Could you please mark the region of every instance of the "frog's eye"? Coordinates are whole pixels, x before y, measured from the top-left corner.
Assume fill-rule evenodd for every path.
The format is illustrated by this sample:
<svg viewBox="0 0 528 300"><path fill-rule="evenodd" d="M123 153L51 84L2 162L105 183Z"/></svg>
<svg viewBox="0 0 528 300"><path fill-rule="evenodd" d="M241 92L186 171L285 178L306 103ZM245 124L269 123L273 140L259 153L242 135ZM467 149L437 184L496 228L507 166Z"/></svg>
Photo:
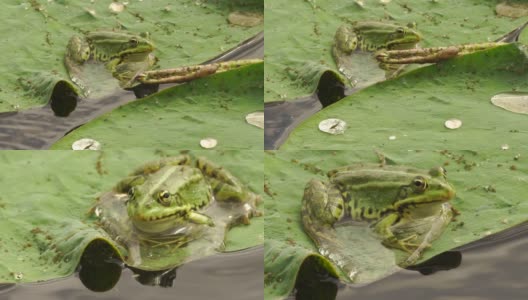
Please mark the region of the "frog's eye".
<svg viewBox="0 0 528 300"><path fill-rule="evenodd" d="M433 168L429 171L429 175L431 175L433 177L440 177L446 178L446 176L447 172L445 168L441 167L435 167L437 168Z"/></svg>
<svg viewBox="0 0 528 300"><path fill-rule="evenodd" d="M423 190L427 189L427 183L424 177L419 176L415 178L414 178L412 182L412 184L416 190L425 191Z"/></svg>
<svg viewBox="0 0 528 300"><path fill-rule="evenodd" d="M396 32L400 34L404 34L405 33L405 29L401 27L400 27L396 29Z"/></svg>
<svg viewBox="0 0 528 300"><path fill-rule="evenodd" d="M169 192L165 190L166 191L160 191L158 195L158 202L162 204L162 205L166 205L170 204L170 199L169 201L170 195L170 193Z"/></svg>
<svg viewBox="0 0 528 300"><path fill-rule="evenodd" d="M131 187L128 191L128 193L127 193L130 198L131 198L133 197L135 192L134 187Z"/></svg>
<svg viewBox="0 0 528 300"><path fill-rule="evenodd" d="M130 45L134 47L138 46L139 42L136 38L131 38L129 41Z"/></svg>

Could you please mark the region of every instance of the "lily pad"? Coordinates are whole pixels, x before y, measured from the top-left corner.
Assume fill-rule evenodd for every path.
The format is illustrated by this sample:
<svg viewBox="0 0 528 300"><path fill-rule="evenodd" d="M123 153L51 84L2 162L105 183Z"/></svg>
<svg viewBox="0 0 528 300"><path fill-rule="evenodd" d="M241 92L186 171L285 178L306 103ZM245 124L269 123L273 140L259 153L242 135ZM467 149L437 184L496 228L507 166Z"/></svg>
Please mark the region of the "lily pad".
<svg viewBox="0 0 528 300"><path fill-rule="evenodd" d="M265 101L291 100L314 92L322 74L326 71L339 73L331 54L331 48L336 30L342 23L355 21L368 20L384 21L401 24L416 23L418 31L425 37L419 44L423 47L444 46L492 41L523 23L522 18L513 23L510 19L495 15L496 2L490 1L455 0L431 1L407 1L403 4L397 0L386 3L379 1L361 1L362 5L358 5L359 1L337 1L328 0L287 2L278 0L268 0L265 7L266 23L265 33L266 37ZM354 74L373 73L372 65L365 62L356 63L359 69Z"/></svg>
<svg viewBox="0 0 528 300"><path fill-rule="evenodd" d="M263 149L263 133L261 129L246 123L246 114L263 109L262 94L262 81L263 63L196 80L187 84L168 88L158 93L120 107L99 117L75 130L53 145L51 149L70 149L73 142L82 138L91 138L100 142L102 149L119 149L133 147L140 145L153 145L157 147L179 149L200 149L200 140L207 137L216 139L218 143L217 149Z"/></svg>
<svg viewBox="0 0 528 300"><path fill-rule="evenodd" d="M471 151L414 151L388 150L383 153L389 163L427 169L434 166L444 166L447 170L448 181L456 188L457 196L450 203L461 213L448 227L431 248L425 251L422 261L440 253L498 232L527 220L528 204L522 197L528 192L528 162L514 159L515 152L525 152L528 148L524 146L515 150L503 151L499 149ZM319 267L324 269L332 276L338 277L342 282L348 282L348 277L343 274L324 257L320 255L309 237L304 233L300 217L300 208L305 184L312 178L326 180L324 173L333 168L360 162L377 162L378 158L371 149L359 147L348 151L307 150L297 151L267 151L265 157L265 237L265 299L284 299L293 289L298 272L303 262L313 259ZM364 283L379 279L395 271L394 264L371 260L362 271L370 277ZM368 251L362 243L351 245L349 250L367 260L372 258L374 244L368 244ZM355 239L368 239L353 232Z"/></svg>
<svg viewBox="0 0 528 300"><path fill-rule="evenodd" d="M156 47L155 55L159 58L159 64L162 69L201 63L234 46L262 30L262 24L252 27L230 26L226 20L228 15L233 11L263 12L263 1L233 1L213 2L186 0L171 3L172 9L166 10L166 4L154 5L148 1L126 1L122 12L116 13L109 8L110 1L90 1L80 0L58 1L36 0L27 1L7 0L3 4L0 16L3 20L4 43L0 46L3 55L0 59L0 65L5 71L1 79L0 100L0 111L9 111L43 105L48 102L53 84L45 86L36 81L32 81L32 74L47 74L58 82L70 80L62 63L66 47L71 36L99 29L118 29L133 32L149 32ZM25 83L29 80L34 93L28 93Z"/></svg>
<svg viewBox="0 0 528 300"><path fill-rule="evenodd" d="M526 90L528 86L528 60L524 46L517 44L509 44L488 50L479 52L415 70L395 79L379 83L343 99L315 114L297 127L280 149L349 149L351 145L367 146L393 150L412 149L495 149L506 142L513 147L520 147L526 143L527 117L523 114L515 114L497 107L490 103L489 99L499 92L518 90ZM318 124L328 118L340 118L349 125L349 129L342 135L332 136L319 131ZM445 121L454 117L458 118L464 125L455 131L444 127ZM396 140L387 141L387 136L397 136Z"/></svg>
<svg viewBox="0 0 528 300"><path fill-rule="evenodd" d="M138 166L147 161L158 159L162 156L179 155L177 151L144 150L109 151L3 151L0 155L0 167L11 176L3 177L1 183L0 212L1 216L0 249L2 256L0 260L0 283L19 282L35 282L67 276L73 273L85 248L94 240L102 241L119 250L117 244L111 241L89 212L101 194L111 190L114 185ZM193 155L204 156L227 169L241 180L253 191L258 193L261 188L263 163L260 157L262 152L242 151L209 151L192 151ZM226 242L226 251L234 251L263 243L263 218L253 218L248 226L236 226L229 231ZM119 253L122 259L126 262L128 258Z"/></svg>

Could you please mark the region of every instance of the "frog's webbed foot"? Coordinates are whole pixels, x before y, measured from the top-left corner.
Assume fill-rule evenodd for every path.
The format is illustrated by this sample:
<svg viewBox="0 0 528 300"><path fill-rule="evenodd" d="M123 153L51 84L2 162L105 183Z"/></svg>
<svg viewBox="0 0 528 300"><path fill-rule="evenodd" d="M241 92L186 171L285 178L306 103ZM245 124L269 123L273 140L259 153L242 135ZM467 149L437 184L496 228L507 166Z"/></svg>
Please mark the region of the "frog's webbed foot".
<svg viewBox="0 0 528 300"><path fill-rule="evenodd" d="M176 166L177 165L190 165L191 159L190 155L179 155L179 156L160 159L161 160L151 161L146 163L134 170L131 174L131 176L140 175L145 175L154 173L158 171L162 168L166 166L172 165Z"/></svg>
<svg viewBox="0 0 528 300"><path fill-rule="evenodd" d="M398 239L394 236L391 236L383 240L383 244L388 247L400 249L410 254L414 254L417 249L426 249L431 247L431 244L424 242L418 242L418 235L412 234L402 239Z"/></svg>
<svg viewBox="0 0 528 300"><path fill-rule="evenodd" d="M257 200L253 201L253 200L247 203L244 203L242 209L243 211L238 219L236 223L247 225L251 224L250 223L250 219L254 217L258 217L263 215L263 212L257 209L256 206L260 201L261 200ZM260 196L257 195L254 197L260 199Z"/></svg>

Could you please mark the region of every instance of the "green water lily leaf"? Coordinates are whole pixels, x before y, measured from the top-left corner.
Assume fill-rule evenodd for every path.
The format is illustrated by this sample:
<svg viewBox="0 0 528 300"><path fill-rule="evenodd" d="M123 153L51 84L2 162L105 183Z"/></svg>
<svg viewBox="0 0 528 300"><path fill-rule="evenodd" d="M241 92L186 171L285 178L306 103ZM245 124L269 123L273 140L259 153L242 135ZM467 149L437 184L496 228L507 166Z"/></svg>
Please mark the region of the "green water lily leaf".
<svg viewBox="0 0 528 300"><path fill-rule="evenodd" d="M262 14L263 4L262 0L248 1L217 1L213 2L188 0L154 4L148 1L128 1L121 12L110 9L111 1L90 1L78 0L58 1L36 0L26 1L6 0L1 11L4 43L0 44L0 49L4 54L0 59L0 65L5 71L1 79L0 100L0 111L9 111L41 106L48 103L52 88L31 80L32 74L46 73L51 74L60 81L70 81L63 63L67 42L75 34L102 29L110 30L115 29L138 33L148 32L156 47L154 53L159 59L159 66L164 69L201 63L235 46L244 40L263 30L263 25L248 27L230 25L227 19L231 12L236 11ZM27 93L26 87L29 80L32 89L38 89L37 93ZM74 89L67 92L78 91Z"/></svg>
<svg viewBox="0 0 528 300"><path fill-rule="evenodd" d="M528 91L528 60L524 46L517 44L509 44L500 47L476 53L418 69L395 79L379 83L341 100L317 113L298 126L290 135L280 149L349 149L351 145L368 146L394 150L409 149L486 149L492 151L500 148L502 144L509 144L512 148L525 145L527 116L510 112L493 105L489 100L499 92L518 91ZM330 135L318 130L318 124L328 118L337 118L347 122L348 129L341 135ZM452 118L462 120L462 126L455 130L444 127L444 122Z"/></svg>
<svg viewBox="0 0 528 300"><path fill-rule="evenodd" d="M444 232L424 254L420 261L424 261L432 256L498 232L527 220L528 204L523 197L528 191L528 163L516 155L527 152L527 146L506 150L497 149L493 150L479 149L475 151L425 151L383 150L387 160L396 164L426 169L436 166L442 166L447 169L448 181L454 186L457 196L450 202L460 213ZM360 162L378 162L378 158L372 149L360 147L350 147L354 150L332 151L327 150L267 151L265 157L265 237L265 299L284 299L293 289L298 272L302 264L309 260L318 267L344 282L348 282L348 277L328 260L320 255L309 237L304 233L300 217L301 200L306 183L313 178L326 180L324 173L333 168ZM366 279L362 283L372 282L396 271L393 263L379 260L379 257L388 258L375 249L373 243L366 245L362 242L354 245L349 243L347 250L369 263L360 266L359 272L364 274ZM368 238L355 231L349 232L350 240Z"/></svg>
<svg viewBox="0 0 528 300"><path fill-rule="evenodd" d="M308 1L293 1L268 0L265 7L266 23L265 34L266 44L265 89L265 102L295 99L312 93L316 91L320 75L326 71L339 73L331 53L335 32L340 25L346 22L373 20L400 24L404 25L416 23L418 31L423 35L423 40L418 44L422 47L444 46L492 41L509 32L527 20L523 19L513 20L495 15L495 1L483 1L476 3L472 0L420 1L408 1L404 4L398 1L361 1L362 5L358 5L355 1L342 1L338 2L330 0ZM379 80L379 74L373 70L370 63L352 60L351 63L357 67L353 75L372 76L372 78L364 81L360 78L359 83L370 84L372 79ZM307 73L307 68L312 71ZM486 22L482 23L483 18Z"/></svg>
<svg viewBox="0 0 528 300"><path fill-rule="evenodd" d="M262 81L263 63L258 64L200 79L190 83L169 88L150 96L125 105L97 118L70 133L53 145L51 149L71 149L71 145L78 139L89 137L102 143L102 149L118 149L132 147L139 145L153 145L157 147L179 149L200 149L200 140L206 138L215 138L218 142L216 149L263 149L263 130L246 122L246 115L263 110L262 93Z"/></svg>
<svg viewBox="0 0 528 300"><path fill-rule="evenodd" d="M138 166L161 157L179 155L178 151L138 150L119 151L3 151L0 155L0 167L10 176L3 176L0 183L3 192L0 198L0 250L2 254L0 261L0 283L19 282L34 282L63 277L73 273L85 248L93 241L103 241L114 247L125 262L131 259L118 244L112 241L90 212L98 197L105 192L110 191L114 185ZM224 167L237 177L253 191L257 193L261 190L263 164L261 151L204 151L191 151L192 155L203 156L215 163ZM225 251L234 251L263 243L263 218L255 217L248 226L242 225L232 228L227 234Z"/></svg>

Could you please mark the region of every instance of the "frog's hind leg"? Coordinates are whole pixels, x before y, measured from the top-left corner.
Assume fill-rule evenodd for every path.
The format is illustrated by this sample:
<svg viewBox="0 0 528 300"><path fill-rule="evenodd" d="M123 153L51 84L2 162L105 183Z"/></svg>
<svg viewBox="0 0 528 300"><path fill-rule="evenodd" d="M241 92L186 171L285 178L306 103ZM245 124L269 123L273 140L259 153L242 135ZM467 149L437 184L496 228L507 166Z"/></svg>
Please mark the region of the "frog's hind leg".
<svg viewBox="0 0 528 300"><path fill-rule="evenodd" d="M89 92L86 83L82 80L83 68L84 63L90 58L90 48L88 43L85 39L78 35L74 35L69 41L67 48L68 49L64 58L64 64L72 81L81 89L84 96L87 96Z"/></svg>
<svg viewBox="0 0 528 300"><path fill-rule="evenodd" d="M223 203L222 205L230 205L231 209L235 209L240 212L237 218L233 220L231 225L240 223L248 225L251 217L261 216L263 214L256 208L261 201L261 197L258 195L251 192L234 176L222 167L216 165L204 158L201 157L196 160L196 167L203 173L212 189L212 191L216 201Z"/></svg>
<svg viewBox="0 0 528 300"><path fill-rule="evenodd" d="M201 157L196 160L196 167L204 174L211 186L216 200L220 201L239 202L247 202L250 193L247 191L239 180L229 172L222 167L218 166L204 158Z"/></svg>
<svg viewBox="0 0 528 300"><path fill-rule="evenodd" d="M164 158L159 160L153 161L148 162L139 167L132 172L131 176L152 174L156 172L162 168L166 166L172 165L176 166L177 165L190 165L191 161L191 157L188 155L178 155L180 156Z"/></svg>
<svg viewBox="0 0 528 300"><path fill-rule="evenodd" d="M304 230L314 242L319 253L332 261L344 271L352 282L356 280L359 272L353 258L346 252L347 248L340 242L333 225L344 217L345 205L339 190L331 184L325 183L318 180L311 180L306 186L302 202L301 213L301 217Z"/></svg>

